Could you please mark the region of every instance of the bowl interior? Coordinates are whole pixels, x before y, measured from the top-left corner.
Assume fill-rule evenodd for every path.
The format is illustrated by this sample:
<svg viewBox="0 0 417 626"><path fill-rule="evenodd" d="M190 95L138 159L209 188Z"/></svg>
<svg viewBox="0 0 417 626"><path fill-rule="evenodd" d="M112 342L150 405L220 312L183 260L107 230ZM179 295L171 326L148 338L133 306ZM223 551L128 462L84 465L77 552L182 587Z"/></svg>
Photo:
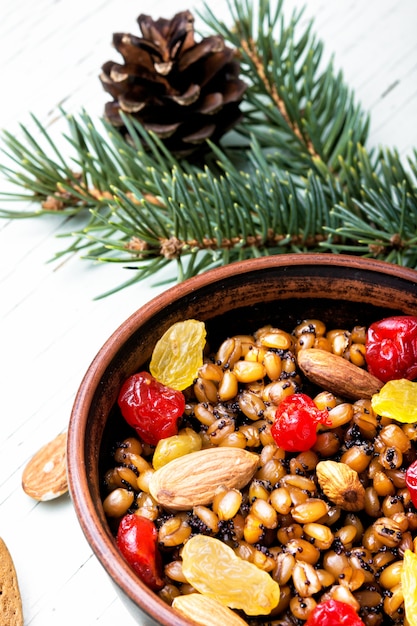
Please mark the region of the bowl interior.
<svg viewBox="0 0 417 626"><path fill-rule="evenodd" d="M300 320L307 318L321 319L330 328L351 328L356 325L366 325L375 320L393 314L417 314L417 272L379 262L335 255L284 255L235 264L210 272L172 288L145 305L123 324L104 345L86 374L76 398L70 422L68 442L68 465L70 488L79 521L94 552L128 601L131 611L140 606L142 622L149 625L184 626L190 622L177 615L139 581L119 555L101 505L101 476L112 464L111 451L115 443L129 433L114 407L120 386L129 375L147 366L156 340L176 321L194 318L206 322L209 343L214 346L232 334L250 333L268 322L289 332Z"/></svg>

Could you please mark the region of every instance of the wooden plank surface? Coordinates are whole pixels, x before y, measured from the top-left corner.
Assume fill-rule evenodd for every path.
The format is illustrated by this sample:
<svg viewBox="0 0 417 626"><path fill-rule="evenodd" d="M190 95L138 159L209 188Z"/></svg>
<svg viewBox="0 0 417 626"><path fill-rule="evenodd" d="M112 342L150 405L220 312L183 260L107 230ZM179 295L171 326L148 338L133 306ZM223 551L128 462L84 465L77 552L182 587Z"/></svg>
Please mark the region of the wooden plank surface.
<svg viewBox="0 0 417 626"><path fill-rule="evenodd" d="M22 594L26 626L86 625L111 626L116 623L133 626L134 622L118 599L116 592L84 539L68 496L50 503L38 504L26 496L21 489L21 473L26 463L41 446L66 428L74 396L85 370L110 333L137 308L161 291L150 280L100 301L93 298L126 279L119 265L96 266L73 255L60 262L47 263L63 245L55 236L69 231L65 219L52 216L37 220L0 220L0 379L2 403L0 421L0 533L14 558ZM24 0L4 0L0 31L1 71L0 126L19 135L19 122L31 126L30 113L35 113L57 138L61 130L58 109L62 104L68 112L78 113L84 107L93 117L101 115L106 98L97 78L102 63L117 56L110 43L113 31L137 32L135 19L144 10L143 3L124 0L39 0L35 3ZM324 41L326 58L333 54L335 67L343 70L345 79L372 117L370 145L396 147L402 155L410 155L417 144L417 3L413 0L350 0L307 0L305 18L314 17L316 34ZM177 11L202 5L182 5L177 1L158 0L152 4L153 17L170 17ZM226 3L216 0L209 5L228 20ZM302 4L287 0L286 11Z"/></svg>

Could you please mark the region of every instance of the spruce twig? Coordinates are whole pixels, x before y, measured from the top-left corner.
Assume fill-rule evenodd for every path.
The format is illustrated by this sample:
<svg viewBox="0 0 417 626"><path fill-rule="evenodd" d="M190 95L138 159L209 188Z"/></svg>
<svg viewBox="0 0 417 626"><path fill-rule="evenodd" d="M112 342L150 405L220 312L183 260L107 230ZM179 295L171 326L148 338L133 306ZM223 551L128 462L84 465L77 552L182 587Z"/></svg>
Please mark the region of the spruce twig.
<svg viewBox="0 0 417 626"><path fill-rule="evenodd" d="M312 23L301 25L302 10L285 19L282 0L273 3L262 0L229 0L232 28L219 21L207 6L202 14L205 24L239 51L242 76L249 86L244 98L242 122L221 146L212 144L205 163L193 163L175 158L158 139L126 115L123 120L131 138L129 143L105 120L93 121L84 110L78 117L66 116L69 132L64 136L70 157L64 157L40 122L33 117L37 137L22 125L22 140L5 131L3 149L12 165L0 167L7 180L19 188L16 194L2 194L2 200L26 200L41 206L27 211L0 210L2 218L32 217L47 213L84 214L84 227L67 233L71 243L56 256L77 250L84 258L96 261L119 263L130 269L129 278L113 292L155 274L168 265L177 265L177 280L182 280L212 267L255 256L304 251L336 253L345 252L382 259L417 268L417 154L403 163L395 149L366 150L369 119L331 62L323 68L322 59L323 44L314 37Z"/></svg>

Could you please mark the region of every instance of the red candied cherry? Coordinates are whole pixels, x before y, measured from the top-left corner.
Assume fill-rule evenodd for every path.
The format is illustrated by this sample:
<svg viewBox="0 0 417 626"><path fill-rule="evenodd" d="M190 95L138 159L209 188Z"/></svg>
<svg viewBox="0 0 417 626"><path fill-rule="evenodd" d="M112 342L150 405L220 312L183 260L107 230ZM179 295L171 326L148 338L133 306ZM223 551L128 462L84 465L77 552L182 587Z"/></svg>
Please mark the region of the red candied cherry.
<svg viewBox="0 0 417 626"><path fill-rule="evenodd" d="M133 427L144 442L155 446L159 440L178 434L178 422L185 409L185 398L181 391L175 390L160 383L147 372L140 372L129 377L122 386L118 398L118 402L122 415L129 425Z"/></svg>
<svg viewBox="0 0 417 626"><path fill-rule="evenodd" d="M371 324L367 330L365 358L369 372L384 382L405 378L411 380L417 378L417 317L404 315L385 318Z"/></svg>
<svg viewBox="0 0 417 626"><path fill-rule="evenodd" d="M361 620L352 606L343 602L334 599L330 599L320 603L315 607L304 625L305 626L364 626L363 620Z"/></svg>
<svg viewBox="0 0 417 626"><path fill-rule="evenodd" d="M162 577L162 560L158 548L158 532L154 522L139 515L131 514L127 514L122 519L119 525L116 540L117 545L121 553L142 581L153 590L160 590L164 585L164 581Z"/></svg>
<svg viewBox="0 0 417 626"><path fill-rule="evenodd" d="M271 429L271 433L277 445L285 450L289 452L299 452L307 450L314 446L317 439L317 425L320 423L329 424L328 410L319 410L312 399L305 394L299 393L295 393L285 398L278 406Z"/></svg>
<svg viewBox="0 0 417 626"><path fill-rule="evenodd" d="M406 485L410 494L413 505L417 508L417 459L407 468L405 476Z"/></svg>

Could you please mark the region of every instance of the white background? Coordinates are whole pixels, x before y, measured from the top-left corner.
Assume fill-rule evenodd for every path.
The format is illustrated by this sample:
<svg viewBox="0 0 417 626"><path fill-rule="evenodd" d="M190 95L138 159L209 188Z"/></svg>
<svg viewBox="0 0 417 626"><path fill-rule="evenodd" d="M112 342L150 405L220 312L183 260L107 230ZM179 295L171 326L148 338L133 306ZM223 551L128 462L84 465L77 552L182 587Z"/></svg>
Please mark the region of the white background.
<svg viewBox="0 0 417 626"><path fill-rule="evenodd" d="M128 278L121 266L109 264L96 266L73 255L58 262L47 263L66 244L55 236L71 228L61 216L46 216L40 219L0 221L0 533L13 556L21 589L26 626L115 625L132 626L134 622L120 602L110 582L83 537L68 496L49 503L36 504L21 489L21 473L32 455L44 444L66 429L74 395L85 371L101 345L124 319L163 288L152 288L152 279L100 301L93 298ZM19 123L30 124L29 112L35 113L56 140L64 129L57 120L59 105L76 115L84 107L91 116L101 116L106 97L97 78L102 64L109 59L120 60L111 46L112 32L123 31L137 33L136 16L145 11L155 17L172 17L176 11L203 7L164 0L156 0L151 7L132 0L3 0L0 24L0 127L19 135ZM315 31L325 44L326 59L334 53L335 67L343 70L345 79L372 118L369 146L395 146L404 157L417 146L417 3L413 0L306 0L306 16L315 18ZM228 21L226 2L215 0L209 6ZM286 0L286 11L302 4ZM7 188L0 180L0 190Z"/></svg>

